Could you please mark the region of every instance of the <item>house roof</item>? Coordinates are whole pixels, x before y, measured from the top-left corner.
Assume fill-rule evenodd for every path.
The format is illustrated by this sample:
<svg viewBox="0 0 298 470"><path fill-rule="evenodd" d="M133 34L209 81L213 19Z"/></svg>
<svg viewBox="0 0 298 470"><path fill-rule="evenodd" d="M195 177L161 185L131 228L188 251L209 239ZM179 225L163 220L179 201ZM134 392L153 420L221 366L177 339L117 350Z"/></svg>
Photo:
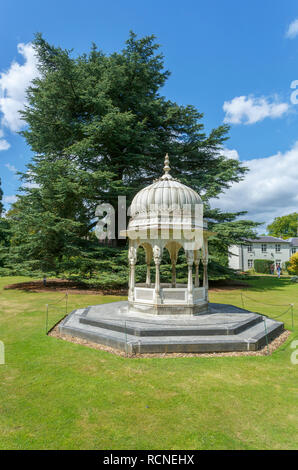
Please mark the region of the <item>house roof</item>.
<svg viewBox="0 0 298 470"><path fill-rule="evenodd" d="M290 238L286 241L290 242L292 246L298 246L298 237L292 237L294 238Z"/></svg>
<svg viewBox="0 0 298 470"><path fill-rule="evenodd" d="M286 240L279 238L271 236L261 236L255 239L246 239L245 241L253 243L290 243L290 240ZM298 242L298 239L297 237L297 242Z"/></svg>

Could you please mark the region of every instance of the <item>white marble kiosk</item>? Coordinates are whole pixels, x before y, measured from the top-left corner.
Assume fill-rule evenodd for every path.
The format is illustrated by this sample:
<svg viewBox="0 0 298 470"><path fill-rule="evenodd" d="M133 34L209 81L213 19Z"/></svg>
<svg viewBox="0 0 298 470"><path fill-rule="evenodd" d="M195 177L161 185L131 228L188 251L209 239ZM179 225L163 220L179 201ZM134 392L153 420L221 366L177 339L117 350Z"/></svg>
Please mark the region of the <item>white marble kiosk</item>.
<svg viewBox="0 0 298 470"><path fill-rule="evenodd" d="M120 233L129 238L129 248L128 255L130 270L128 299L130 312L134 313L171 314L185 314L192 315L206 312L208 308L208 276L207 272L208 258L208 238L211 234L207 229L207 224L203 219L203 205L200 196L192 189L170 176L169 158L167 153L165 158L164 175L149 186L137 193L132 202L130 209L130 220L127 230ZM147 270L146 283L135 284L135 267L137 260L138 247L143 247L146 255ZM181 248L185 251L188 267L188 284L176 284L176 266L178 253ZM160 279L160 265L165 248L169 252L172 265L172 279L170 284L161 284ZM200 287L199 274L200 260L203 266L203 285ZM155 266L155 278L153 283L150 274L152 261ZM195 270L195 278L193 281L193 266Z"/></svg>

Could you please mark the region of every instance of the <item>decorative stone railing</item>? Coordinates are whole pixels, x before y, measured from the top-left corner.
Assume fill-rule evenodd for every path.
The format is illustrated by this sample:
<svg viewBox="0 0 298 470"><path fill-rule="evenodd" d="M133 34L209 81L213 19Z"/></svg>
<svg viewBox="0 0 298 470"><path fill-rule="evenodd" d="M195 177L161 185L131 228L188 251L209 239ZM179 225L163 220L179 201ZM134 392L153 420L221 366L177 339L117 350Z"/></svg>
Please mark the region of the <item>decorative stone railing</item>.
<svg viewBox="0 0 298 470"><path fill-rule="evenodd" d="M188 290L187 285L180 284L175 287L171 287L171 284L162 284L160 287L160 303L168 305L190 305L197 304L205 301L205 287L194 287L191 294ZM150 304L154 303L155 297L155 290L154 285L139 284L134 287L134 302Z"/></svg>

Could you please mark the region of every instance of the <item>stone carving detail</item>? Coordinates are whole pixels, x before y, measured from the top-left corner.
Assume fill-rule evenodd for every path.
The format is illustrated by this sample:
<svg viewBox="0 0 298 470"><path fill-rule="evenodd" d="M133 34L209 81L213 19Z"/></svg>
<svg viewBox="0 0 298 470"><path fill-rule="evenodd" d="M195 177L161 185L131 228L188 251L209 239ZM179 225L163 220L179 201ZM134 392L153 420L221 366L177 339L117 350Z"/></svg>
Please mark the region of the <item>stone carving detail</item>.
<svg viewBox="0 0 298 470"><path fill-rule="evenodd" d="M194 262L194 252L192 250L189 250L185 251L187 263L190 266L192 266Z"/></svg>
<svg viewBox="0 0 298 470"><path fill-rule="evenodd" d="M137 249L135 247L131 246L129 249L128 254L129 263L132 265L136 264L137 258Z"/></svg>
<svg viewBox="0 0 298 470"><path fill-rule="evenodd" d="M157 245L156 244L153 248L153 256L155 264L160 264L161 262L162 255L162 251L160 247Z"/></svg>

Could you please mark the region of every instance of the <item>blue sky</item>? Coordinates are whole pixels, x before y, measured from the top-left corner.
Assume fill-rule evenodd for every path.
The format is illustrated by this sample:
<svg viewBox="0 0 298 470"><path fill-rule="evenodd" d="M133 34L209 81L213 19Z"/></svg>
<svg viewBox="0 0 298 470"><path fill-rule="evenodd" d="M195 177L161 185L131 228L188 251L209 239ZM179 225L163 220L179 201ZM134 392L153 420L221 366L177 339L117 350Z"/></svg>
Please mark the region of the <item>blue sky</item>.
<svg viewBox="0 0 298 470"><path fill-rule="evenodd" d="M297 105L291 103L291 82L298 79L297 61L298 49L298 4L293 0L268 0L244 2L235 1L165 0L137 1L65 0L46 2L29 0L25 2L10 0L1 5L0 31L0 174L7 209L17 193L19 182L14 170L23 170L32 155L25 142L16 132L20 127L16 110L24 102L23 91L29 79L36 71L30 48L34 33L40 31L49 42L64 48L73 48L75 53L87 52L93 40L106 54L121 49L131 29L141 36L155 33L165 56L165 64L172 74L162 93L180 104L194 104L204 115L204 122L207 131L219 125L225 120L231 124L230 137L225 149L227 156L241 159L251 170L245 181L233 187L212 204L226 210L248 210L248 215L256 220L268 222L274 217L298 210L297 182L298 172L298 124Z"/></svg>

